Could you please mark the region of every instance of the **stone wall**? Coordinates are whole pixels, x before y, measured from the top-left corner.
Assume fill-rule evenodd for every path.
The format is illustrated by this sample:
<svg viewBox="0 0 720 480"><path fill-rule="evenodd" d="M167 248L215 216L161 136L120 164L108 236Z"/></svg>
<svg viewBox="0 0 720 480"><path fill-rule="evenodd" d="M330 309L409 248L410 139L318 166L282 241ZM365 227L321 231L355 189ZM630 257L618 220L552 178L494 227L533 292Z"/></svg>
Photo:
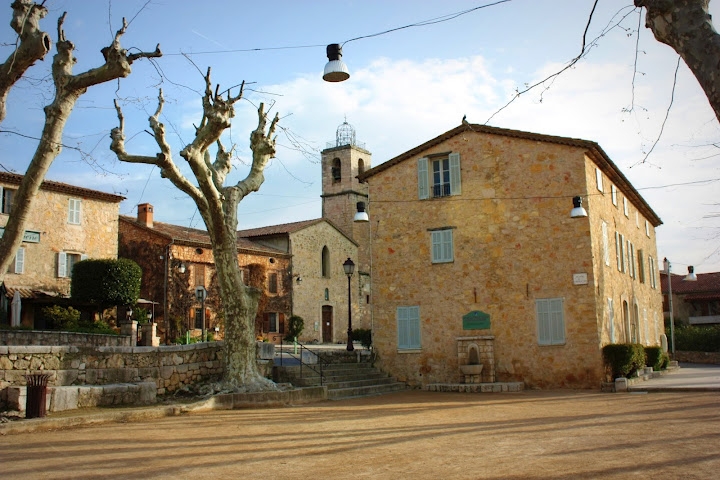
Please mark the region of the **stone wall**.
<svg viewBox="0 0 720 480"><path fill-rule="evenodd" d="M676 351L675 355L675 359L679 362L683 362L703 364L713 364L720 365L720 352L696 352L680 351Z"/></svg>
<svg viewBox="0 0 720 480"><path fill-rule="evenodd" d="M38 331L16 330L0 330L0 345L7 346L7 345L38 346L42 345L49 346L55 346L60 345L82 347L119 346L130 347L132 344L132 337L124 335L113 335L67 332L57 331Z"/></svg>
<svg viewBox="0 0 720 480"><path fill-rule="evenodd" d="M159 395L173 392L180 388L221 374L223 370L222 361L222 345L219 341L187 345L152 347L110 347L82 348L74 346L0 346L0 403L6 403L8 386L22 386L26 385L25 374L50 373L49 386L84 385L107 385L111 384L153 382Z"/></svg>

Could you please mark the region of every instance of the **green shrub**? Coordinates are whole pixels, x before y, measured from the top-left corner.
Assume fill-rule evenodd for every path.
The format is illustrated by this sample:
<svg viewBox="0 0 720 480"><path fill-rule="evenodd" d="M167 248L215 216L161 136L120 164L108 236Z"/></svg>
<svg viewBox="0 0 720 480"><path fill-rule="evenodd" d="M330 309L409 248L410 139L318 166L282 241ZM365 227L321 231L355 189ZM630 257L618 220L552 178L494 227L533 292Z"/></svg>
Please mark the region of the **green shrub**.
<svg viewBox="0 0 720 480"><path fill-rule="evenodd" d="M360 341L363 347L369 349L372 344L372 340L371 329L353 329L352 336L353 340Z"/></svg>
<svg viewBox="0 0 720 480"><path fill-rule="evenodd" d="M86 302L99 305L102 309L117 305L134 305L138 299L140 290L142 271L138 264L128 259L121 258L117 259L93 259L80 261L74 265L71 282L71 296L73 300L80 302Z"/></svg>
<svg viewBox="0 0 720 480"><path fill-rule="evenodd" d="M720 325L686 325L678 323L675 326L675 349L681 351L714 352L720 352ZM668 340L672 337L668 328L667 334Z"/></svg>
<svg viewBox="0 0 720 480"><path fill-rule="evenodd" d="M299 337L304 327L304 321L302 317L296 315L292 315L288 320L286 328L287 332L284 338L285 342L293 342L295 338Z"/></svg>
<svg viewBox="0 0 720 480"><path fill-rule="evenodd" d="M66 308L56 305L45 307L42 309L42 313L54 330L75 331L79 327L80 313L79 311L71 307Z"/></svg>
<svg viewBox="0 0 720 480"><path fill-rule="evenodd" d="M668 362L669 362L669 358L667 354L663 352L661 346L653 346L649 347L645 347L646 362L646 366L652 367L654 371L659 371L666 367Z"/></svg>
<svg viewBox="0 0 720 480"><path fill-rule="evenodd" d="M640 368L645 367L645 351L643 345L639 344L609 344L602 348L604 362L612 369L612 378L624 377L628 377L635 373Z"/></svg>

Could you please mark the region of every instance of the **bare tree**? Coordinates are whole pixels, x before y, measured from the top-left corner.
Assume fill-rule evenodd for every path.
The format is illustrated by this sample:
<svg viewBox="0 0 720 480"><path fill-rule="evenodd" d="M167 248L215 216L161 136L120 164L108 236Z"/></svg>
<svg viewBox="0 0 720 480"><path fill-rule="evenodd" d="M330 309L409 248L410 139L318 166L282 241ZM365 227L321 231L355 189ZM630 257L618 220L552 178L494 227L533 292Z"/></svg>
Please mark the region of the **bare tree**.
<svg viewBox="0 0 720 480"><path fill-rule="evenodd" d="M646 8L646 27L650 28L657 40L671 47L679 54L695 76L706 95L718 121L720 121L720 36L713 26L711 16L708 10L709 0L634 0L634 6Z"/></svg>
<svg viewBox="0 0 720 480"><path fill-rule="evenodd" d="M25 224L47 170L62 150L62 136L65 125L77 101L90 87L128 76L131 72L131 65L136 59L162 56L159 44L154 52L142 52L129 55L120 43L120 39L127 29L127 24L124 18L122 28L118 30L111 45L100 50L106 62L98 67L73 76L72 69L77 59L73 58L74 44L66 39L63 25L67 11L58 19L57 28L58 40L52 66L52 75L55 92L53 102L45 107L45 123L36 149L14 198L12 210L0 242L0 283L22 241ZM36 61L42 59L51 47L50 36L39 29L39 21L48 14L46 8L29 0L17 0L12 3L13 15L11 25L18 35L19 40L14 51L0 68L0 121L4 120L8 91Z"/></svg>
<svg viewBox="0 0 720 480"><path fill-rule="evenodd" d="M225 323L224 359L225 367L224 386L232 388L241 387L248 390L274 389L274 384L259 374L255 357L255 333L254 322L261 293L258 289L243 284L237 254L237 212L240 201L247 195L259 189L264 180L264 168L276 152L274 134L279 118L275 116L266 133L267 119L263 103L258 107L258 126L250 135L250 147L254 156L247 177L234 185L224 186L225 180L231 169L231 152L226 151L220 139L223 132L231 126L231 120L234 116L234 104L242 98L244 83L235 97L228 90L226 99L217 86L213 93L209 68L205 78L205 91L202 99L203 115L192 142L178 153L189 165L197 186L183 175L173 158L170 146L166 139L164 126L159 119L164 103L163 94L160 90L157 110L148 120L160 152L155 156L131 155L125 151L124 119L119 103L115 102L120 125L111 132L111 149L121 161L154 165L158 166L162 176L170 180L173 185L193 199L204 221L211 240L218 282L220 287ZM209 150L214 143L217 147L214 163Z"/></svg>

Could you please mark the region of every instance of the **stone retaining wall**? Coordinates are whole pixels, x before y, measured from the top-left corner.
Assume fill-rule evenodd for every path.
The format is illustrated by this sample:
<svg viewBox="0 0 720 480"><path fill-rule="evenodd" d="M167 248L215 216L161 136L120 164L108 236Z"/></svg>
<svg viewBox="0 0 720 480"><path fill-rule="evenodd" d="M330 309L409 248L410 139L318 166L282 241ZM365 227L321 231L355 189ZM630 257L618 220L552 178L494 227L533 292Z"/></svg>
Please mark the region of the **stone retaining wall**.
<svg viewBox="0 0 720 480"><path fill-rule="evenodd" d="M5 330L0 330L0 346L6 346L10 345L23 346L34 345L55 346L59 345L80 347L123 346L128 347L132 346L132 337L124 335L115 335L51 331Z"/></svg>
<svg viewBox="0 0 720 480"><path fill-rule="evenodd" d="M8 386L26 386L25 374L50 373L48 385L53 387L73 385L105 385L127 383L154 382L158 395L172 392L182 387L222 374L222 342L210 342L187 345L152 347L96 347L92 348L71 346L0 346L0 403L7 403Z"/></svg>

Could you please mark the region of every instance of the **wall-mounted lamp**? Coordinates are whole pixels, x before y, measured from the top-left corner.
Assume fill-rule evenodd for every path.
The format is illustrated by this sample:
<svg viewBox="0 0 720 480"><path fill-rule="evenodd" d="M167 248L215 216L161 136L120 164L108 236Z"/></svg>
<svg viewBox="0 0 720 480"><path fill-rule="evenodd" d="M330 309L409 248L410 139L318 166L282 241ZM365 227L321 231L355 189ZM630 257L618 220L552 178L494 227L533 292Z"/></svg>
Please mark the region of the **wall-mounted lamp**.
<svg viewBox="0 0 720 480"><path fill-rule="evenodd" d="M357 212L354 217L354 222L359 223L369 222L369 217L365 209L366 207L364 202L357 202L356 206Z"/></svg>
<svg viewBox="0 0 720 480"><path fill-rule="evenodd" d="M688 266L688 272L687 276L682 280L687 281L697 281L697 277L695 273L694 272L694 266Z"/></svg>
<svg viewBox="0 0 720 480"><path fill-rule="evenodd" d="M173 264L174 266L180 274L184 274L186 272L187 268L185 264L181 261L177 261L173 262Z"/></svg>
<svg viewBox="0 0 720 480"><path fill-rule="evenodd" d="M299 285L301 284L302 280L302 278L298 275L296 279L296 284Z"/></svg>
<svg viewBox="0 0 720 480"><path fill-rule="evenodd" d="M578 218L587 217L588 215L587 211L582 207L582 198L579 196L574 196L573 199L573 208L570 213L570 218Z"/></svg>
<svg viewBox="0 0 720 480"><path fill-rule="evenodd" d="M338 44L329 44L326 49L326 53L329 60L324 69L323 80L330 82L341 82L347 80L350 76L348 68L341 59L342 57L342 47Z"/></svg>

